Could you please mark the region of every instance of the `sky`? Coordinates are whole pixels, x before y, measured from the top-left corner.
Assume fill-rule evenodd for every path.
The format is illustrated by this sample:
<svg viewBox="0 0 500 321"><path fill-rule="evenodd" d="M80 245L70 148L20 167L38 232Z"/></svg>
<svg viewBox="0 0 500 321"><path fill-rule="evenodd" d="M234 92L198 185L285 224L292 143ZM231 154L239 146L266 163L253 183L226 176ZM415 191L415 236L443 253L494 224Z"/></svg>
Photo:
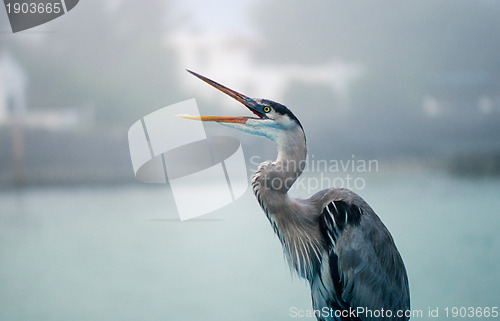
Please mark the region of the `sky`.
<svg viewBox="0 0 500 321"><path fill-rule="evenodd" d="M179 19L186 17L188 23L191 28L216 33L226 33L230 29L232 33L241 35L246 34L251 34L254 30L248 13L251 9L251 6L255 5L258 1L252 0L233 1L227 0L221 0L208 2L200 0L194 0L192 1L179 1L174 3L173 9L171 15L175 16Z"/></svg>

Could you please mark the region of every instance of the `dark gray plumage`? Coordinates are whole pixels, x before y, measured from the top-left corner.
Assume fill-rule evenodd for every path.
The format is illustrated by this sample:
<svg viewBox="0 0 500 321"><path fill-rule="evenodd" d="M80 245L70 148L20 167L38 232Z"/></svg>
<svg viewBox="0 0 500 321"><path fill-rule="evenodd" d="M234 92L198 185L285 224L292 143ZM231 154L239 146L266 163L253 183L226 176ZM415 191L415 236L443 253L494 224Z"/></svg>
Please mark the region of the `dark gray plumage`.
<svg viewBox="0 0 500 321"><path fill-rule="evenodd" d="M292 270L308 281L311 287L312 303L318 320L409 320L403 313L410 310L410 298L408 280L404 264L391 235L380 219L371 208L360 196L346 189L332 188L318 192L308 199L295 199L288 196L288 191L304 169L307 151L304 131L298 119L284 106L269 100L249 98L196 73L191 73L244 104L259 117L185 117L207 121L215 121L243 131L268 138L277 143L278 155L276 161L261 163L252 180L253 191L283 246L284 254Z"/></svg>

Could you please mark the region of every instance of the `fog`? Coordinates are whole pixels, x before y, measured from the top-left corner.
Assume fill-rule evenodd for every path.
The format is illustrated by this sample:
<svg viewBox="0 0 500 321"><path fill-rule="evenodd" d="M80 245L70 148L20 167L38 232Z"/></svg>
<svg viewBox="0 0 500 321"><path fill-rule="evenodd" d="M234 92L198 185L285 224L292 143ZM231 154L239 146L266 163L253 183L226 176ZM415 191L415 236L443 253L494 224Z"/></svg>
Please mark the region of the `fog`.
<svg viewBox="0 0 500 321"><path fill-rule="evenodd" d="M500 37L500 5L494 1L414 1L402 3L395 1L370 2L261 0L240 2L222 1L208 3L197 1L149 1L145 4L128 1L86 1L64 16L49 23L15 34L11 33L5 11L1 10L0 54L18 66L25 79L21 118L31 113L73 113L73 124L50 129L39 124L28 128L26 163L35 163L47 155L31 152L30 144L39 145L28 133L55 130L62 136L72 137L79 142L93 136L117 141L100 154L88 149L89 158L101 157L102 167L121 149L124 156L126 130L135 120L154 110L190 98L196 98L201 112L219 115L245 113L238 105L190 76L184 69L190 68L250 96L272 99L287 105L303 123L312 152L323 157L349 157L354 154L364 157L445 159L446 166L456 164L458 159L475 159L468 167L482 166L485 159L498 160L500 111L500 47L495 44ZM0 124L3 137L0 165L4 173L13 169L10 126L15 120L12 114ZM58 166L73 171L72 152L55 147L46 150L61 155ZM252 155L255 144L253 138L240 136ZM118 177L128 176L127 158L115 160L124 168ZM12 80L7 74L0 81L7 84ZM217 128L209 127L207 131L220 132Z"/></svg>

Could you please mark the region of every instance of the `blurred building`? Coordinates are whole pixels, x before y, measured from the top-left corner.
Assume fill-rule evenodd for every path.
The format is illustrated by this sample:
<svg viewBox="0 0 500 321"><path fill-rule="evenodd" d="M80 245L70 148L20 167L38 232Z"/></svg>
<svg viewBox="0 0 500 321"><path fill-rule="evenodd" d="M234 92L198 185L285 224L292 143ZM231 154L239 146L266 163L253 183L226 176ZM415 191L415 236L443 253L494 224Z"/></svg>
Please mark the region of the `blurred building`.
<svg viewBox="0 0 500 321"><path fill-rule="evenodd" d="M26 113L26 97L27 77L26 73L15 59L8 53L5 52L0 57L0 125L4 125L14 118L22 116Z"/></svg>
<svg viewBox="0 0 500 321"><path fill-rule="evenodd" d="M67 108L55 110L34 110L27 108L27 97L28 73L24 70L19 62L8 52L4 52L0 57L0 126L5 126L14 122L20 123L23 127L47 129L48 130L62 130L73 129L83 125L83 117L77 108ZM86 123L90 122L86 119Z"/></svg>

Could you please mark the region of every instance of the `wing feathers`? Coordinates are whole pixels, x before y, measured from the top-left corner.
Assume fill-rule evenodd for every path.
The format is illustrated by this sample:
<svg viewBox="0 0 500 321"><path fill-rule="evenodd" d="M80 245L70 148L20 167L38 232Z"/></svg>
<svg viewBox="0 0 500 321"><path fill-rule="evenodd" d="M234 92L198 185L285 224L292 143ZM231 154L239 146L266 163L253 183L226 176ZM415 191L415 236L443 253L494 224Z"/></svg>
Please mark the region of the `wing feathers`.
<svg viewBox="0 0 500 321"><path fill-rule="evenodd" d="M324 237L329 257L328 263L323 259L323 264L329 263L328 271L321 270L320 274L329 272L332 282L328 291L333 297L328 304L333 308L344 309L361 307L373 310L393 310L395 315L397 310L405 310L410 308L408 282L405 267L390 233L370 207L356 194L348 192L354 194L343 198L339 197L332 197L333 200L324 205L320 220L320 229ZM406 320L408 319L395 317L384 320ZM346 190L341 190L337 192L346 195ZM371 319L359 316L362 321ZM325 276L319 274L319 279L323 280ZM313 291L313 302L318 302L314 297ZM321 281L323 287L328 286ZM323 291L319 291L323 295Z"/></svg>

